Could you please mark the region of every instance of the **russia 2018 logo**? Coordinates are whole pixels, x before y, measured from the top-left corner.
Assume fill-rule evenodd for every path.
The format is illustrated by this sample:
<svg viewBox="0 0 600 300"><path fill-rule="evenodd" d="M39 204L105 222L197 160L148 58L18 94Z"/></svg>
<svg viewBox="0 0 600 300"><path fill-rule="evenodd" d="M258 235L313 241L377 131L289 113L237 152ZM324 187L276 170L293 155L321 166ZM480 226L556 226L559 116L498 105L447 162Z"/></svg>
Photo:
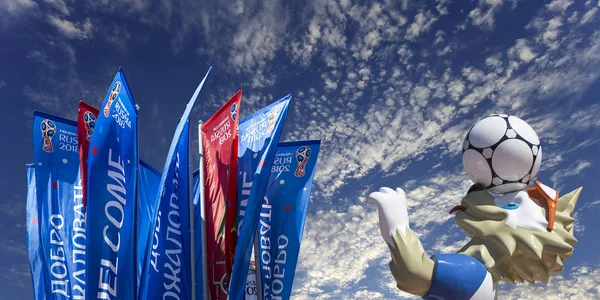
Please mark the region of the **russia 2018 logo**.
<svg viewBox="0 0 600 300"><path fill-rule="evenodd" d="M103 110L105 117L108 117L110 109L110 108L112 104L119 94L121 86L121 85L120 81L116 81L114 85L109 96L108 101L106 105Z"/></svg>
<svg viewBox="0 0 600 300"><path fill-rule="evenodd" d="M233 121L234 120L235 122L237 115L237 103L233 103L233 105L231 107L230 111L230 115Z"/></svg>
<svg viewBox="0 0 600 300"><path fill-rule="evenodd" d="M275 127L275 123L278 117L281 110L281 106L280 104L275 107L273 112L269 114L268 119L269 125L267 131L267 132L271 132L274 128Z"/></svg>
<svg viewBox="0 0 600 300"><path fill-rule="evenodd" d="M222 292L226 295L228 294L228 288L229 280L227 274L223 274L219 285Z"/></svg>
<svg viewBox="0 0 600 300"><path fill-rule="evenodd" d="M268 132L272 131L274 127L275 123L276 115L276 113L271 113L270 115L269 113L268 119L269 125L267 131Z"/></svg>
<svg viewBox="0 0 600 300"><path fill-rule="evenodd" d="M40 124L40 128L42 133L43 143L43 148L42 146L43 151L48 152L53 152L52 138L56 133L56 126L54 122L50 120L46 119L44 119Z"/></svg>
<svg viewBox="0 0 600 300"><path fill-rule="evenodd" d="M295 171L294 175L297 177L301 177L305 175L305 167L311 154L311 150L310 148L306 146L301 146L296 152L296 159L298 163L298 165Z"/></svg>
<svg viewBox="0 0 600 300"><path fill-rule="evenodd" d="M95 126L96 118L92 112L86 111L83 116L84 124L85 124L86 136L86 140L89 141L91 140L92 134Z"/></svg>

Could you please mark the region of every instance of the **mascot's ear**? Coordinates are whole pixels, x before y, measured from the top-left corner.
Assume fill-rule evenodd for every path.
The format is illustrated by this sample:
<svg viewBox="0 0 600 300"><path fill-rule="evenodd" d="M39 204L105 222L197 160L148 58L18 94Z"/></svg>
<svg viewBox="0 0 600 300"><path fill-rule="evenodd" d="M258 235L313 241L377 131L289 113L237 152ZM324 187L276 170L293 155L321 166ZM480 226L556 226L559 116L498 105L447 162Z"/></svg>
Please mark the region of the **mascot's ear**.
<svg viewBox="0 0 600 300"><path fill-rule="evenodd" d="M565 214L570 216L572 215L577 202L582 190L581 186L580 188L577 189L559 198L557 205L557 210L564 213Z"/></svg>
<svg viewBox="0 0 600 300"><path fill-rule="evenodd" d="M486 189L481 185L479 184L475 184L471 186L467 193L468 194L474 192L482 191Z"/></svg>

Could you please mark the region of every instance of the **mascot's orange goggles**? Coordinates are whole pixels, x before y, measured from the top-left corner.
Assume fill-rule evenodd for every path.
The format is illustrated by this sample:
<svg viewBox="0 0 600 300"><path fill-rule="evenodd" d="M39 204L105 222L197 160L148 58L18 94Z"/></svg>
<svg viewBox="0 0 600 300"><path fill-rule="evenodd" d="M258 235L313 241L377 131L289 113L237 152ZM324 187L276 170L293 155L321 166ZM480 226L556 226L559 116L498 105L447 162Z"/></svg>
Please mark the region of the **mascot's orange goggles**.
<svg viewBox="0 0 600 300"><path fill-rule="evenodd" d="M547 215L548 225L547 230L550 231L553 229L556 212L556 208L558 201L558 192L542 184L538 181L535 181L534 187L528 188L527 191L529 196L539 205L543 207L544 201L547 205Z"/></svg>

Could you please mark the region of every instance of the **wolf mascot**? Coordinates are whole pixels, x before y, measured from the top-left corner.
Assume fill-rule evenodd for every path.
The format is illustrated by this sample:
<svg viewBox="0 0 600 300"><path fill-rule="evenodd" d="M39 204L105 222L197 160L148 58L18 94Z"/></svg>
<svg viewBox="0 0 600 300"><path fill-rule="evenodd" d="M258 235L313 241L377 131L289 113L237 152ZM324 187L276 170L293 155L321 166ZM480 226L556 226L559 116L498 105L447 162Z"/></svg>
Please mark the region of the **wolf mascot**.
<svg viewBox="0 0 600 300"><path fill-rule="evenodd" d="M539 281L547 283L550 276L563 271L563 262L573 254L573 245L578 242L573 235L573 212L582 188L573 191L559 198L558 192L536 180L531 188L521 187L499 194L494 193L478 182L471 187L459 205L453 208L450 213L457 212L455 219L456 223L471 239L457 254L442 254L429 257L425 252L418 238L410 228L404 190L399 188L395 190L385 187L369 195L368 200L377 204L381 234L389 246L392 258L390 269L399 289L426 299L497 299L497 282L504 281L512 284L526 281L532 283ZM532 180L537 174L531 174Z"/></svg>

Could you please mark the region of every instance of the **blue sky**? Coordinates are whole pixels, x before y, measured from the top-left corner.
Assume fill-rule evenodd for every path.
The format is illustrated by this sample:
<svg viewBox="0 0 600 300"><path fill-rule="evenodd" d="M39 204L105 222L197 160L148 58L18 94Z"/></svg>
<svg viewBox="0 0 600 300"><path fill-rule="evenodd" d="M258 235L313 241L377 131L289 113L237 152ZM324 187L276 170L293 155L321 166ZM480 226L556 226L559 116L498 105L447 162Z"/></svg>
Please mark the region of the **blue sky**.
<svg viewBox="0 0 600 300"><path fill-rule="evenodd" d="M576 237L580 240L563 273L552 278L548 286L537 284L501 285L501 299L587 299L600 296L599 228L600 188L597 183L600 145L600 26L599 1L553 0L541 5L537 1L495 0L463 1L383 1L319 0L282 2L278 0L198 1L126 0L122 1L0 0L0 113L4 142L0 152L0 253L0 290L4 299L27 299L33 297L25 245L25 164L32 161L31 138L32 111L36 109L74 119L78 99L99 106L118 67L123 65L134 99L139 105L140 156L156 168L162 167L174 129L187 101L209 66L214 68L191 116L205 120L238 89L243 89L242 117L287 94L294 95L282 140L322 139L322 146L294 286L294 299L385 299L411 297L397 290L388 269L389 251L379 234L375 206L366 202L366 195L382 186L402 187L407 193L411 225L429 254L457 251L467 240L447 212L461 200L470 184L461 166L460 148L468 127L491 112L517 115L529 123L541 138L544 156L538 179L564 194L582 185L584 189L576 210Z"/></svg>

